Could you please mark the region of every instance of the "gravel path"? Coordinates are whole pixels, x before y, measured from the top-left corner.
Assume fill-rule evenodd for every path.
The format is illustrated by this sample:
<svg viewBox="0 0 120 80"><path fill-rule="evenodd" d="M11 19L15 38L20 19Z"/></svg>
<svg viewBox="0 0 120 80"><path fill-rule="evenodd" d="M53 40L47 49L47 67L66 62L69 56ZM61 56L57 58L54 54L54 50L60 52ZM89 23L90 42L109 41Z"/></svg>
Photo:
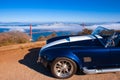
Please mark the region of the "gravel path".
<svg viewBox="0 0 120 80"><path fill-rule="evenodd" d="M16 45L13 47L17 47L19 48L5 49L10 47L6 46L8 47L0 47L0 80L60 80L55 78L51 75L50 71L45 68L41 65L38 65L36 62L38 55L38 54L40 47L44 45L44 41L43 43L38 43L42 45L35 44L34 46L32 42L32 47L31 45L30 47L31 44L26 44L24 45L23 43L22 48L18 46L22 46L20 45ZM116 72L118 73L110 73L100 74L84 75L75 75L72 77L68 79L64 79L67 80L120 80L120 72Z"/></svg>

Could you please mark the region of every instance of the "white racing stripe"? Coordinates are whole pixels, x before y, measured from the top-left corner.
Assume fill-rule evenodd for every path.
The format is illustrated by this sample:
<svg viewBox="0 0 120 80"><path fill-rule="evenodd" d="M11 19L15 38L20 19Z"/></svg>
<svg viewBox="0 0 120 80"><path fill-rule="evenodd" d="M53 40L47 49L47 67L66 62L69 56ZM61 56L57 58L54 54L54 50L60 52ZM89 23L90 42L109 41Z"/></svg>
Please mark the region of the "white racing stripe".
<svg viewBox="0 0 120 80"><path fill-rule="evenodd" d="M55 45L62 44L62 43L68 43L68 42L76 42L76 41L91 40L91 39L95 39L95 37L90 35L87 35L87 36L74 36L74 37L69 37L69 40L68 40L68 38L62 39L50 43L52 43L47 44L42 48L42 50L49 47L48 47L55 46ZM101 36L98 35L95 35L97 38L103 38ZM70 41L69 41L70 40Z"/></svg>
<svg viewBox="0 0 120 80"><path fill-rule="evenodd" d="M93 38L90 36L76 36L74 37L70 37L70 42L81 41L86 40L90 40L94 38L95 40L94 36Z"/></svg>
<svg viewBox="0 0 120 80"><path fill-rule="evenodd" d="M94 35L99 39L102 39L102 37L98 35Z"/></svg>
<svg viewBox="0 0 120 80"><path fill-rule="evenodd" d="M70 42L66 39L60 39L62 40L58 40L45 45L46 46L42 47L42 49L40 50L42 50L49 47L59 44L66 43Z"/></svg>

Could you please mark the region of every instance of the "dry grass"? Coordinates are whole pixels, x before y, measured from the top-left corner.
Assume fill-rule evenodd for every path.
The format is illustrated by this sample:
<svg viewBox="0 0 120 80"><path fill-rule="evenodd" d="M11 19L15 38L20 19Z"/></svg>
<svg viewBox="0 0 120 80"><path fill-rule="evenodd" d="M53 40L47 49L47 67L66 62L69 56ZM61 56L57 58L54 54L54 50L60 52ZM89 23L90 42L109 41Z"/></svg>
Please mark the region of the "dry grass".
<svg viewBox="0 0 120 80"><path fill-rule="evenodd" d="M15 31L14 32L10 32L0 33L0 46L11 45L11 44L24 43L29 42L30 38L27 34L21 32Z"/></svg>

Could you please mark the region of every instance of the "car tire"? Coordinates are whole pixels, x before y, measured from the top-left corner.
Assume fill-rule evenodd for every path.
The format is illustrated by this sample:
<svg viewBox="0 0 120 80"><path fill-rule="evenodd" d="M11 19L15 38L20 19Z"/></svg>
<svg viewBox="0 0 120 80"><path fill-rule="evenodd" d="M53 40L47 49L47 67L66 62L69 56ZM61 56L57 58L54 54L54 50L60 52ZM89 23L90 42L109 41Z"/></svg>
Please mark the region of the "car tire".
<svg viewBox="0 0 120 80"><path fill-rule="evenodd" d="M68 78L72 76L76 73L77 67L76 63L72 60L67 58L61 57L63 58L58 58L54 60L51 66L51 71L54 77L61 79L63 79Z"/></svg>

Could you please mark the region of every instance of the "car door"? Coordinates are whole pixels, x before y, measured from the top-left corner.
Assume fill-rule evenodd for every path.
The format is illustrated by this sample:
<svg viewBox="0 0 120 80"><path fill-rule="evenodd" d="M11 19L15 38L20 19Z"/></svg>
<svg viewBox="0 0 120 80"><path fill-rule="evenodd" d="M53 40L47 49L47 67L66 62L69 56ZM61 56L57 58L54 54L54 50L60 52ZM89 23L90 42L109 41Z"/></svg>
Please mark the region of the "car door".
<svg viewBox="0 0 120 80"><path fill-rule="evenodd" d="M110 50L111 60L110 60L112 65L115 66L120 67L120 46L116 47L111 47Z"/></svg>
<svg viewBox="0 0 120 80"><path fill-rule="evenodd" d="M101 68L110 66L110 50L111 49L102 47L98 47L94 46L96 47L84 47L80 48L77 52L77 54L82 61L83 62L83 66L93 68L91 67L97 68Z"/></svg>

